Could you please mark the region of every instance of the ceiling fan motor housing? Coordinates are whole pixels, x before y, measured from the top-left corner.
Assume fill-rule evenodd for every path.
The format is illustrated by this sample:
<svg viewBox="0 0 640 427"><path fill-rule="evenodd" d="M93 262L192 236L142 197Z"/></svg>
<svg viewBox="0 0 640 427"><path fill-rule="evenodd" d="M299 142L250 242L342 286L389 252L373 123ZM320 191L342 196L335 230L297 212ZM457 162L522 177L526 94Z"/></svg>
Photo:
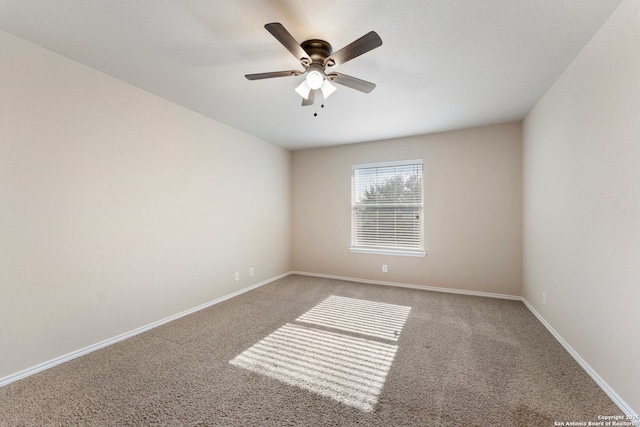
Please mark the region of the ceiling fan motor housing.
<svg viewBox="0 0 640 427"><path fill-rule="evenodd" d="M312 63L318 63L324 67L324 60L332 54L332 49L331 45L327 42L323 40L317 39L311 39L301 43L301 46L309 56Z"/></svg>

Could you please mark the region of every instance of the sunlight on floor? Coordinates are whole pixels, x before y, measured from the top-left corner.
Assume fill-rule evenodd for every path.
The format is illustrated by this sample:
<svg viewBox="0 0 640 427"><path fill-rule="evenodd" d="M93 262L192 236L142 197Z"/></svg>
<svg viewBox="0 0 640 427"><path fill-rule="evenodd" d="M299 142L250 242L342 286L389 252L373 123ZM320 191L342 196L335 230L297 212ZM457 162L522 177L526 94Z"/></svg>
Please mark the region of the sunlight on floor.
<svg viewBox="0 0 640 427"><path fill-rule="evenodd" d="M278 380L333 399L367 412L373 410L397 351L397 345L345 334L288 323L231 360L231 364ZM396 341L410 311L410 307L393 305L341 297L331 296L298 318L298 322L309 323Z"/></svg>
<svg viewBox="0 0 640 427"><path fill-rule="evenodd" d="M337 296L331 296L298 318L296 322L311 323L337 329L396 341L405 323L411 307L369 301Z"/></svg>
<svg viewBox="0 0 640 427"><path fill-rule="evenodd" d="M230 363L327 397L333 398L341 402L365 411L372 411L396 352L397 346L370 341L359 338L287 324L233 359Z"/></svg>

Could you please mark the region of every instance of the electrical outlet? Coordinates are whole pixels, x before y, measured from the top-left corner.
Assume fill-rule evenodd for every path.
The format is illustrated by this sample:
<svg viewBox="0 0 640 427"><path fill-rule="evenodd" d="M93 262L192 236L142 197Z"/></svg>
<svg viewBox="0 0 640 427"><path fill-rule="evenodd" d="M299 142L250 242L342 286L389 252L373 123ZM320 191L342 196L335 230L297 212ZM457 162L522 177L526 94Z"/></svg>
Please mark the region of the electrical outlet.
<svg viewBox="0 0 640 427"><path fill-rule="evenodd" d="M253 276L254 274L254 269L255 268L251 267L249 269L249 276Z"/></svg>
<svg viewBox="0 0 640 427"><path fill-rule="evenodd" d="M239 272L235 272L234 279L236 282L240 280L240 274Z"/></svg>
<svg viewBox="0 0 640 427"><path fill-rule="evenodd" d="M384 264L382 266L382 271L383 273L387 273L388 269L387 270L387 266L388 265Z"/></svg>
<svg viewBox="0 0 640 427"><path fill-rule="evenodd" d="M547 297L545 292L542 292L542 304L545 305L546 305L547 301Z"/></svg>

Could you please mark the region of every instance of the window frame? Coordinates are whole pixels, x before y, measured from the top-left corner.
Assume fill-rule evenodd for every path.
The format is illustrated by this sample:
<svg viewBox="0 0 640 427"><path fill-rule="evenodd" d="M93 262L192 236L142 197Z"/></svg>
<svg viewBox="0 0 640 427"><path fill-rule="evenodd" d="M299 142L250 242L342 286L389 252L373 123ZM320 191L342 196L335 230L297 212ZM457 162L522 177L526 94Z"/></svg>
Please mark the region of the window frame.
<svg viewBox="0 0 640 427"><path fill-rule="evenodd" d="M356 164L352 164L351 179L351 244L349 248L349 252L356 253L373 254L403 256L420 257L425 257L427 252L425 247L424 228L425 230L424 213L424 163L423 159L410 159L408 160L389 161L381 162ZM387 168L403 166L409 166L412 165L421 165L421 200L420 207L421 211L420 220L420 248L416 249L399 247L369 246L355 246L356 234L356 211L358 204L356 201L356 170L376 168Z"/></svg>

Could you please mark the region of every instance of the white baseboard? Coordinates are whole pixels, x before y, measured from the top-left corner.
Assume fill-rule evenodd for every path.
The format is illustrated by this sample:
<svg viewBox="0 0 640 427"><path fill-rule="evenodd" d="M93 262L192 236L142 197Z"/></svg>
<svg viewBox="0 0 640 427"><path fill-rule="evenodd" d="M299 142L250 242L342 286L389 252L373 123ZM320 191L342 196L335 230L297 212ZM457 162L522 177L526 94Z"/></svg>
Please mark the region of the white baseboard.
<svg viewBox="0 0 640 427"><path fill-rule="evenodd" d="M261 282L239 290L227 295L192 308L179 313L146 325L86 347L56 358L2 378L0 378L0 387L4 386L50 368L108 346L152 329L172 321L209 307L262 286L291 274L292 273L288 272Z"/></svg>
<svg viewBox="0 0 640 427"><path fill-rule="evenodd" d="M121 341L224 301L293 274L363 283L407 288L448 293L522 301L533 314L608 396L631 420L635 420L635 425L640 426L640 420L637 414L595 371L534 308L526 299L520 296L435 287L382 281L295 271L290 271L216 299L179 313L100 342L15 373L0 379L0 387L4 386L55 366Z"/></svg>
<svg viewBox="0 0 640 427"><path fill-rule="evenodd" d="M340 280L363 283L399 287L438 292L460 294L465 295L504 299L515 300L520 300L523 299L519 296L504 294L492 293L446 288L409 284L374 280L348 277L329 275L305 272L298 271L294 271L290 273L292 274Z"/></svg>
<svg viewBox="0 0 640 427"><path fill-rule="evenodd" d="M597 373L564 339L524 297L520 298L527 307L555 338L576 361L609 397L623 412L629 419L620 421L631 422L640 427L640 419L637 414Z"/></svg>

